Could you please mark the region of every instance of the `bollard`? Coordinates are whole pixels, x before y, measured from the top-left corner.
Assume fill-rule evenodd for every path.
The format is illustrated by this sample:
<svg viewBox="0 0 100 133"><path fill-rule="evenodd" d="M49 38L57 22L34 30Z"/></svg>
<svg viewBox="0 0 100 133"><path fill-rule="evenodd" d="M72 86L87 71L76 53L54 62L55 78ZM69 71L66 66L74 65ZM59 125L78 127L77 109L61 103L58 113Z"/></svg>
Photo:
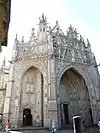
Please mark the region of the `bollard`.
<svg viewBox="0 0 100 133"><path fill-rule="evenodd" d="M83 120L81 116L74 116L73 119L73 123L74 133L84 133Z"/></svg>

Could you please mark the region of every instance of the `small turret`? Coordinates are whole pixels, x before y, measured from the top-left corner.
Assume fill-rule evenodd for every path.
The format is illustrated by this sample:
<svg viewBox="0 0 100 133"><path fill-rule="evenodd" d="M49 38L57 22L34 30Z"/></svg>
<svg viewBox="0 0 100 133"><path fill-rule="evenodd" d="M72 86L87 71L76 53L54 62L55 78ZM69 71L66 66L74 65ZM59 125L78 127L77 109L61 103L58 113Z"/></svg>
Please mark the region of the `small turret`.
<svg viewBox="0 0 100 133"><path fill-rule="evenodd" d="M87 47L90 52L91 50L91 46L89 40L87 38Z"/></svg>
<svg viewBox="0 0 100 133"><path fill-rule="evenodd" d="M42 14L42 18L39 18L39 25L38 23L39 26L37 36L37 38L39 42L44 41L46 40L46 36L47 28L47 20L45 16L43 15L45 14Z"/></svg>
<svg viewBox="0 0 100 133"><path fill-rule="evenodd" d="M17 51L18 53L17 49L18 45L17 47L19 40L18 42L18 37L17 39L18 35L16 33L15 42L14 40L14 45L12 53L12 61L13 59L14 61L17 56Z"/></svg>
<svg viewBox="0 0 100 133"><path fill-rule="evenodd" d="M14 50L17 48L18 41L18 37L17 33L14 41L13 51Z"/></svg>
<svg viewBox="0 0 100 133"><path fill-rule="evenodd" d="M24 36L22 36L22 41L20 42L24 43Z"/></svg>

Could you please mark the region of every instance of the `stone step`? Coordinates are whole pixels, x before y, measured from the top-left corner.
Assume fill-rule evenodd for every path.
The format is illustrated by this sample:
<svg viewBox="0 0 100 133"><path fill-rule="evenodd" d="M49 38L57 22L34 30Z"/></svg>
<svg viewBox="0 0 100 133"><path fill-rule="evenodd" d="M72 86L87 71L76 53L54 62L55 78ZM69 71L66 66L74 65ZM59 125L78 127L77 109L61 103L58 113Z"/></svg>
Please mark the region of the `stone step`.
<svg viewBox="0 0 100 133"><path fill-rule="evenodd" d="M63 128L68 129L72 129L73 127L73 125L63 125L62 128L65 129ZM86 126L89 128L94 127L98 127L98 125L96 124L90 124Z"/></svg>
<svg viewBox="0 0 100 133"><path fill-rule="evenodd" d="M49 128L39 127L25 126L27 127L24 127L12 128L11 131L15 131L26 130L49 130ZM73 125L63 125L61 129L73 129ZM88 125L89 128L94 127L98 127L97 124L91 124L93 125Z"/></svg>
<svg viewBox="0 0 100 133"><path fill-rule="evenodd" d="M24 127L12 128L11 131L15 131L26 130L47 130L49 128L39 127L31 127L33 126L29 127L31 126L28 126Z"/></svg>

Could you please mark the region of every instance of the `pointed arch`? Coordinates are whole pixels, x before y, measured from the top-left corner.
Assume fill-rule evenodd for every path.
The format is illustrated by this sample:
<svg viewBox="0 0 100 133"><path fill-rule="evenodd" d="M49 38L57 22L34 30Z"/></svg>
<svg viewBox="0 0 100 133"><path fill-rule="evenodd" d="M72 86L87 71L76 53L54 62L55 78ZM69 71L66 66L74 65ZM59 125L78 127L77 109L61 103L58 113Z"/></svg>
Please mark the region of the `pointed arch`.
<svg viewBox="0 0 100 133"><path fill-rule="evenodd" d="M57 84L58 88L57 91L57 95L59 98L60 86L59 87L60 83L62 77L65 72L71 69L75 71L73 72L75 72L81 76L84 80L87 87L87 91L89 92L90 103L93 120L93 123L96 123L97 121L97 112L96 107L97 109L96 98L96 94L95 89L91 80L88 73L88 68L87 70L86 66L78 66L74 64L67 64L69 65L65 65L61 66L57 74ZM59 110L58 115L59 113L58 118L60 122L61 120L60 116L59 118L60 114L60 111ZM58 106L60 109L60 102L58 99ZM61 126L61 121L60 124ZM94 100L93 98L94 96Z"/></svg>
<svg viewBox="0 0 100 133"><path fill-rule="evenodd" d="M22 109L24 110L26 108L32 109L33 107L33 105L32 104L27 102L28 103L24 103Z"/></svg>
<svg viewBox="0 0 100 133"><path fill-rule="evenodd" d="M89 79L87 74L84 72L86 71L84 71L80 68L77 66L72 65L68 64L70 65L64 66L61 67L57 76L58 81L57 81L59 85L62 75L64 74L64 73L70 69L74 70L75 72L82 76L85 81L88 87L90 83L92 86L92 83L90 79ZM90 88L90 87L89 86L89 88Z"/></svg>
<svg viewBox="0 0 100 133"><path fill-rule="evenodd" d="M44 122L44 118L43 114L44 106L43 107L44 103L44 87L45 87L44 83L44 79L46 75L44 68L39 65L35 65L37 64L33 65L26 65L21 72L20 79L20 87L19 85L20 89L19 88L20 92L20 99L19 97L20 107L19 112L20 112L26 108L28 108L32 110L32 114L31 114L33 117L32 116L33 126L36 126L37 123L35 122L36 116L37 115L33 113L38 111L36 111L37 105L39 109L39 115L41 122L40 121L39 126L43 126ZM19 113L19 117L22 117L23 116L22 113ZM23 97L26 97L25 101L24 101ZM29 99L27 102L28 97ZM38 99L37 97L38 95Z"/></svg>
<svg viewBox="0 0 100 133"><path fill-rule="evenodd" d="M60 91L59 96L60 94L60 102L62 106L61 108L61 112L62 116L61 115L62 123L63 124L72 124L72 118L76 115L82 115L84 120L88 123L88 124L92 122L91 119L92 121L92 116L91 116L89 111L91 107L89 98L90 100L89 94L85 81L81 75L73 68L71 68L69 69L63 73L62 77L61 77L59 85Z"/></svg>

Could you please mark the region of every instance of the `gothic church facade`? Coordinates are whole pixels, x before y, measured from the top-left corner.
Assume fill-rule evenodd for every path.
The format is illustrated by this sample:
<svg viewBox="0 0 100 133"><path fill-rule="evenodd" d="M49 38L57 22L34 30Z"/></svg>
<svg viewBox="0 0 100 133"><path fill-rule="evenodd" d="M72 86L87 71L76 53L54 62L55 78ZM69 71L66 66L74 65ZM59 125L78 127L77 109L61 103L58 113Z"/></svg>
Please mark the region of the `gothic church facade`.
<svg viewBox="0 0 100 133"><path fill-rule="evenodd" d="M32 29L32 33L30 37L28 42L24 42L24 39L21 41L18 40L17 35L16 37L14 46L13 51L11 64L9 76L7 86L3 114L3 119L5 122L8 118L13 125L23 126L46 127L50 127L53 119L57 122L59 128L68 124L72 124L72 120L73 116L79 115L83 116L83 118L88 124L92 124L92 123L96 124L98 121L98 117L100 113L100 93L99 78L99 74L97 68L95 67L96 63L95 57L91 50L91 46L87 38L87 43L85 43L83 37L77 33L76 29L71 26L68 29L66 34L63 33L58 23L52 28L48 26L46 17L42 16L39 20L39 25L37 34L35 37L34 28Z"/></svg>

